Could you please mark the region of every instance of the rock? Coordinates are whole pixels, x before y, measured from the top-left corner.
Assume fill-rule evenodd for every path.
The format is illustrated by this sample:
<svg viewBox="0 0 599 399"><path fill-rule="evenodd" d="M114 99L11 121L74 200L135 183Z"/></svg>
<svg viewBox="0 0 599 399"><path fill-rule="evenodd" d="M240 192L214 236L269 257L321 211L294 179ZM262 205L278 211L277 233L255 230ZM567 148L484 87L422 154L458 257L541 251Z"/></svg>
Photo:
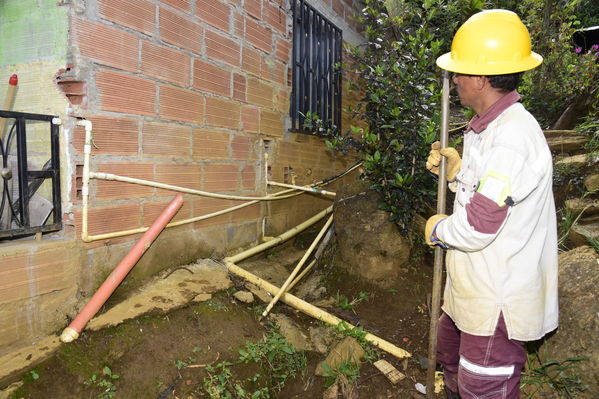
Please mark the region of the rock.
<svg viewBox="0 0 599 399"><path fill-rule="evenodd" d="M597 336L599 336L599 302L597 298L597 288L599 284L599 256L596 251L586 245L561 254L559 258L559 283L560 325L556 333L547 340L545 348L541 348L542 353L546 353L545 361L563 361L569 358L583 357L589 359L584 361L576 362L572 371L580 377L584 383L589 389L576 398L599 398L599 345L597 345Z"/></svg>
<svg viewBox="0 0 599 399"><path fill-rule="evenodd" d="M599 188L599 174L593 174L586 177L585 176L584 182L585 188L590 192L596 192Z"/></svg>
<svg viewBox="0 0 599 399"><path fill-rule="evenodd" d="M582 134L572 130L546 130L544 133L550 148L552 152L564 153L568 153L581 151L583 147L589 139L588 135Z"/></svg>
<svg viewBox="0 0 599 399"><path fill-rule="evenodd" d="M9 385L9 386L2 390L0 390L0 399L8 399L13 397L13 393L19 389L24 384L23 381L18 381Z"/></svg>
<svg viewBox="0 0 599 399"><path fill-rule="evenodd" d="M253 303L254 301L254 297L252 293L247 291L238 291L233 294L234 298L241 302L246 303Z"/></svg>
<svg viewBox="0 0 599 399"><path fill-rule="evenodd" d="M587 155L585 154L577 154L579 155L569 156L557 161L554 166L570 166L578 168L580 168L586 165L587 163Z"/></svg>
<svg viewBox="0 0 599 399"><path fill-rule="evenodd" d="M202 293L195 296L192 301L197 303L198 302L204 302L209 300L212 298L212 294L206 294Z"/></svg>
<svg viewBox="0 0 599 399"><path fill-rule="evenodd" d="M574 199L570 199L565 201L565 208L570 210L578 214L584 210L584 215L594 215L599 213L599 199L591 199L585 198L583 199L579 198Z"/></svg>
<svg viewBox="0 0 599 399"><path fill-rule="evenodd" d="M323 394L322 398L325 399L334 399L338 398L339 391L339 387L337 383L335 383L328 388L327 388Z"/></svg>
<svg viewBox="0 0 599 399"><path fill-rule="evenodd" d="M322 286L321 275L313 274L308 277L304 277L293 289L291 292L296 296L305 300L311 302L322 297L326 294L326 287Z"/></svg>
<svg viewBox="0 0 599 399"><path fill-rule="evenodd" d="M245 285L247 289L249 289L252 294L259 298L262 302L269 303L273 297L273 296L263 289L253 284L249 283Z"/></svg>
<svg viewBox="0 0 599 399"><path fill-rule="evenodd" d="M348 363L359 364L361 359L365 353L364 349L360 345L354 338L348 336L338 343L330 352L324 361L322 362L334 369L338 368L342 363ZM324 368L320 362L316 369L315 374L321 376L325 374Z"/></svg>
<svg viewBox="0 0 599 399"><path fill-rule="evenodd" d="M270 317L279 327L281 335L282 335L290 342L292 346L299 350L313 350L313 348L307 337L301 330L299 326L292 320L288 317L284 315L280 314L272 314L271 312Z"/></svg>
<svg viewBox="0 0 599 399"><path fill-rule="evenodd" d="M380 196L369 188L369 183L362 181L356 181L345 185L339 190L334 206L335 231L337 236L338 253L337 266L347 269L350 274L360 277L384 288L391 287L409 260L411 248L410 239L401 235L398 228L394 223L389 221L390 213L378 209Z"/></svg>
<svg viewBox="0 0 599 399"><path fill-rule="evenodd" d="M599 216L594 216L579 220L577 223L572 226L568 234L568 237L572 242L575 246L581 246L588 245L590 240L599 239Z"/></svg>
<svg viewBox="0 0 599 399"><path fill-rule="evenodd" d="M309 327L308 331L312 345L315 351L325 354L334 339L333 329L325 327Z"/></svg>

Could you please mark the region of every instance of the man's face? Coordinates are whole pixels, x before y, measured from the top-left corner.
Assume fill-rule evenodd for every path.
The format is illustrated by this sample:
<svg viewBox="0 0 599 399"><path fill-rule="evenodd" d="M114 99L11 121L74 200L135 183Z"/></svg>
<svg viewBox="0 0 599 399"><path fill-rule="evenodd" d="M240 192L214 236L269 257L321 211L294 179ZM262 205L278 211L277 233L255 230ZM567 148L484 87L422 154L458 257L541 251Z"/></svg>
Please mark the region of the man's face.
<svg viewBox="0 0 599 399"><path fill-rule="evenodd" d="M465 106L473 108L476 100L480 93L474 89L477 87L478 79L480 79L480 76L473 75L469 75L454 73L452 79L456 87L461 104Z"/></svg>

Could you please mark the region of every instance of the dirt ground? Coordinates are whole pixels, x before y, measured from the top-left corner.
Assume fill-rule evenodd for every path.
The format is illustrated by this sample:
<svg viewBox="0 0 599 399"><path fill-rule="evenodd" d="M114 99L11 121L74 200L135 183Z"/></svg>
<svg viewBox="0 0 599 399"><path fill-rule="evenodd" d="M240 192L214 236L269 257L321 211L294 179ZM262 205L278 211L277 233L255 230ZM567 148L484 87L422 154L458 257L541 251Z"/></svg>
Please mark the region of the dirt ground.
<svg viewBox="0 0 599 399"><path fill-rule="evenodd" d="M207 302L193 304L169 313L156 312L101 331L84 332L75 343L62 345L56 355L23 374L24 385L11 397L28 399L145 398L160 399L209 397L204 388L204 381L208 374L205 365L214 365L223 361L231 362L233 372L249 376L252 365L237 364L240 349L248 342L258 342L268 331L268 320L258 318L265 306L258 300L251 304L244 304L234 299L232 295L244 283L234 279L235 288L220 293ZM400 360L384 352L378 353L408 377L394 386L369 362L362 363L356 385L357 398L400 398L425 397L414 390L415 382L425 383L426 373L420 364L427 355L429 319L428 314L432 268L432 261L427 257L413 262L404 275L392 289L382 290L359 282L329 265L334 261L330 258L316 269L328 297L353 299L365 294L369 297L344 311L334 302L326 310L412 353L412 358ZM277 398L323 398L325 378L313 375L317 365L327 354L306 351L307 366L277 394ZM288 251L301 252L310 242L309 237L294 241L252 260L251 264L281 263ZM274 309L290 318L303 330L323 324L280 302Z"/></svg>

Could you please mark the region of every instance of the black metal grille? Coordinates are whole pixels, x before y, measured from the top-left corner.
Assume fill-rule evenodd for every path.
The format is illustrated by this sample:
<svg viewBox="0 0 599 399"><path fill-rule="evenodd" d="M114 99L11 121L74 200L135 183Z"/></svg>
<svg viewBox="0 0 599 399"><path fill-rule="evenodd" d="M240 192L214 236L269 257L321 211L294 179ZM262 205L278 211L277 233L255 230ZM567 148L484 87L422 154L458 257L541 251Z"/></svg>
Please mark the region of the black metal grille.
<svg viewBox="0 0 599 399"><path fill-rule="evenodd" d="M4 111L0 111L0 118L8 119L6 134L0 133L0 150L2 183L0 189L0 239L29 235L41 232L56 231L62 229L61 210L59 144L59 126L52 121L56 116ZM43 129L36 129L30 134L36 136L27 140L27 125L49 122L49 138L43 133ZM34 158L39 159L47 159L40 169L34 170ZM47 196L36 193L49 178L50 184L46 188ZM28 142L31 147L28 151Z"/></svg>
<svg viewBox="0 0 599 399"><path fill-rule="evenodd" d="M338 66L341 61L342 43L342 31L334 25L316 10L303 0L291 0L294 21L293 28L293 80L291 106L292 131L301 132L311 132L304 128L303 123L307 112L316 113L323 121L330 121L341 129L341 72Z"/></svg>

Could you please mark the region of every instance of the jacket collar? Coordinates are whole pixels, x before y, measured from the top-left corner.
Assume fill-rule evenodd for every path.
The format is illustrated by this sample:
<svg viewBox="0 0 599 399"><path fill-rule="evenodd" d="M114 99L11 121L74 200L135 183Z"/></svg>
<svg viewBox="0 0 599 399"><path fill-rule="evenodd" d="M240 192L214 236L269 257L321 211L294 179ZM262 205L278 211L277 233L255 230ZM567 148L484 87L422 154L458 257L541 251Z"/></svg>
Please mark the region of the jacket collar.
<svg viewBox="0 0 599 399"><path fill-rule="evenodd" d="M487 109L487 111L482 115L477 115L472 118L469 123L466 132L473 131L479 133L486 129L490 123L494 120L507 108L520 100L520 94L515 90L510 92L497 101Z"/></svg>

